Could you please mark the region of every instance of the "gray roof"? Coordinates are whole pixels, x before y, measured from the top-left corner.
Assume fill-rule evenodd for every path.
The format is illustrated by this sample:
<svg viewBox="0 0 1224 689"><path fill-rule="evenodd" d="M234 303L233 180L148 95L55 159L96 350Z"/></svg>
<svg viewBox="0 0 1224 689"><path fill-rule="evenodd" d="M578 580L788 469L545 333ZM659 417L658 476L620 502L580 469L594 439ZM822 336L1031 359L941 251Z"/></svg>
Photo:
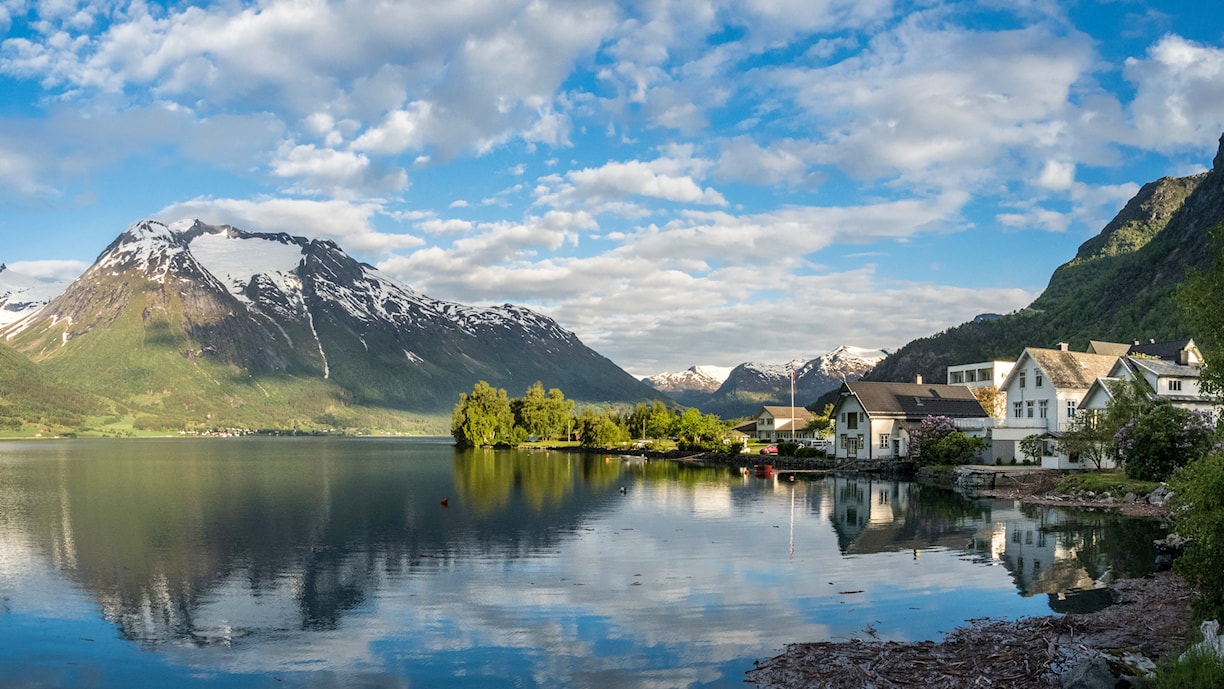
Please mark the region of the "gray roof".
<svg viewBox="0 0 1224 689"><path fill-rule="evenodd" d="M1127 357L1132 366L1139 367L1151 372L1158 376L1165 377L1197 378L1201 375L1199 366L1184 365L1177 362L1163 359L1149 359L1141 357Z"/></svg>
<svg viewBox="0 0 1224 689"><path fill-rule="evenodd" d="M844 382L841 391L843 395L851 394L856 397L869 416L888 416L920 419L929 416L945 416L953 418L989 417L969 387L961 385L876 382L860 381Z"/></svg>

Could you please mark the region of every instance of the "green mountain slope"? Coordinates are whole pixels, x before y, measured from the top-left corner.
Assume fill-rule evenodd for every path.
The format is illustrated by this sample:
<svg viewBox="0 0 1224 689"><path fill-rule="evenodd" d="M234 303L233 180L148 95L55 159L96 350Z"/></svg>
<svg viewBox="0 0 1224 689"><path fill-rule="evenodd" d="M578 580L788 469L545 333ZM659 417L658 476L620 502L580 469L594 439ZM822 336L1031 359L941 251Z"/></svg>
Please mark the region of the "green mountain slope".
<svg viewBox="0 0 1224 689"><path fill-rule="evenodd" d="M1055 271L1045 291L1027 308L994 320L966 323L929 337L914 340L890 355L866 376L866 380L905 381L920 375L933 382L946 380L946 366L995 359L1014 360L1026 346L1052 347L1063 341L1082 351L1090 340L1125 342L1153 339L1157 341L1189 336L1172 297L1176 286L1185 278L1187 267L1203 267L1208 231L1224 220L1224 136L1211 171L1184 178L1164 178L1145 185L1099 235L1083 243L1075 257Z"/></svg>
<svg viewBox="0 0 1224 689"><path fill-rule="evenodd" d="M99 397L58 380L55 376L37 367L24 356L9 346L0 343L0 431L12 432L29 423L42 428L72 428L81 426L87 417L109 412L109 406Z"/></svg>

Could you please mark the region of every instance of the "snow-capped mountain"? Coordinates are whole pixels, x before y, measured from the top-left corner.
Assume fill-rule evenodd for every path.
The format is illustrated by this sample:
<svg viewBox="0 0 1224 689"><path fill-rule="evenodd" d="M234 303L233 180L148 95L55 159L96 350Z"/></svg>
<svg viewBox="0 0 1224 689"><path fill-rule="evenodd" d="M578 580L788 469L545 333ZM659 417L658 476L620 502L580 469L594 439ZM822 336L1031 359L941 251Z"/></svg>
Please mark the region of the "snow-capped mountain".
<svg viewBox="0 0 1224 689"><path fill-rule="evenodd" d="M49 281L16 273L0 262L0 328L21 319L43 306L66 287L67 283L60 281Z"/></svg>
<svg viewBox="0 0 1224 689"><path fill-rule="evenodd" d="M887 351L847 346L842 346L830 352L810 360L797 360L791 363L773 364L746 362L729 370L719 386L713 390L682 386L688 379L696 382L701 379L688 373L704 367L694 367L683 373L651 376L644 381L682 403L725 418L732 418L754 414L762 405L790 405L792 363L795 374L795 405L807 405L846 380L855 380L861 377L887 355ZM653 381L674 381L676 386L668 390Z"/></svg>
<svg viewBox="0 0 1224 689"><path fill-rule="evenodd" d="M199 392L182 406L214 409L216 396L236 410L275 396L279 386L294 387L302 380L325 381L335 402L434 414L447 412L480 379L517 397L537 380L577 400L597 402L645 401L658 395L546 317L515 305L481 308L434 299L385 278L372 267L353 260L333 242L184 221L169 225L143 220L120 235L76 282L34 315L0 330L10 343L37 361L55 360L57 369L95 380L99 388L164 405L193 389Z"/></svg>
<svg viewBox="0 0 1224 689"><path fill-rule="evenodd" d="M695 365L681 372L663 373L643 378L642 382L683 404L689 405L693 402L703 400L716 391L726 380L734 368L708 365Z"/></svg>

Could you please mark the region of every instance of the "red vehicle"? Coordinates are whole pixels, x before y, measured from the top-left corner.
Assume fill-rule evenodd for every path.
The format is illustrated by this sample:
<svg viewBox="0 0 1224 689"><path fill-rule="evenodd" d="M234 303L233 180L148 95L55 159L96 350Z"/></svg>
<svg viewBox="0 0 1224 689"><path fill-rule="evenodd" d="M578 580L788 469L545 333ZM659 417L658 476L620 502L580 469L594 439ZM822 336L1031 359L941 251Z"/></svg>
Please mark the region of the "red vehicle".
<svg viewBox="0 0 1224 689"><path fill-rule="evenodd" d="M777 445L770 445L761 449L758 453L765 455L778 455L778 449Z"/></svg>

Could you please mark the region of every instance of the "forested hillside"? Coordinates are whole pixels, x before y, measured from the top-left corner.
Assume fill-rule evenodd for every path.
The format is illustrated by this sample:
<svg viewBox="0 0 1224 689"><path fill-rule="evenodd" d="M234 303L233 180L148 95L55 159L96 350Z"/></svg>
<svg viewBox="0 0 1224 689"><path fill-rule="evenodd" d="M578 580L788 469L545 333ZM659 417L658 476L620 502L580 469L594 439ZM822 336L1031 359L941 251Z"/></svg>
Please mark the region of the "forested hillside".
<svg viewBox="0 0 1224 689"><path fill-rule="evenodd" d="M883 381L907 381L919 374L929 381L945 381L947 365L995 359L1015 359L1025 346L1050 347L1065 341L1074 349L1085 350L1090 339L1123 342L1152 339L1163 340L1189 336L1173 298L1175 287L1184 280L1188 266L1203 267L1209 230L1224 221L1224 136L1211 171L1183 178L1166 177L1145 185L1099 235L1083 243L1074 258L1057 269L1043 293L1029 307L997 319L966 323L929 337L914 340L884 359L864 379Z"/></svg>

